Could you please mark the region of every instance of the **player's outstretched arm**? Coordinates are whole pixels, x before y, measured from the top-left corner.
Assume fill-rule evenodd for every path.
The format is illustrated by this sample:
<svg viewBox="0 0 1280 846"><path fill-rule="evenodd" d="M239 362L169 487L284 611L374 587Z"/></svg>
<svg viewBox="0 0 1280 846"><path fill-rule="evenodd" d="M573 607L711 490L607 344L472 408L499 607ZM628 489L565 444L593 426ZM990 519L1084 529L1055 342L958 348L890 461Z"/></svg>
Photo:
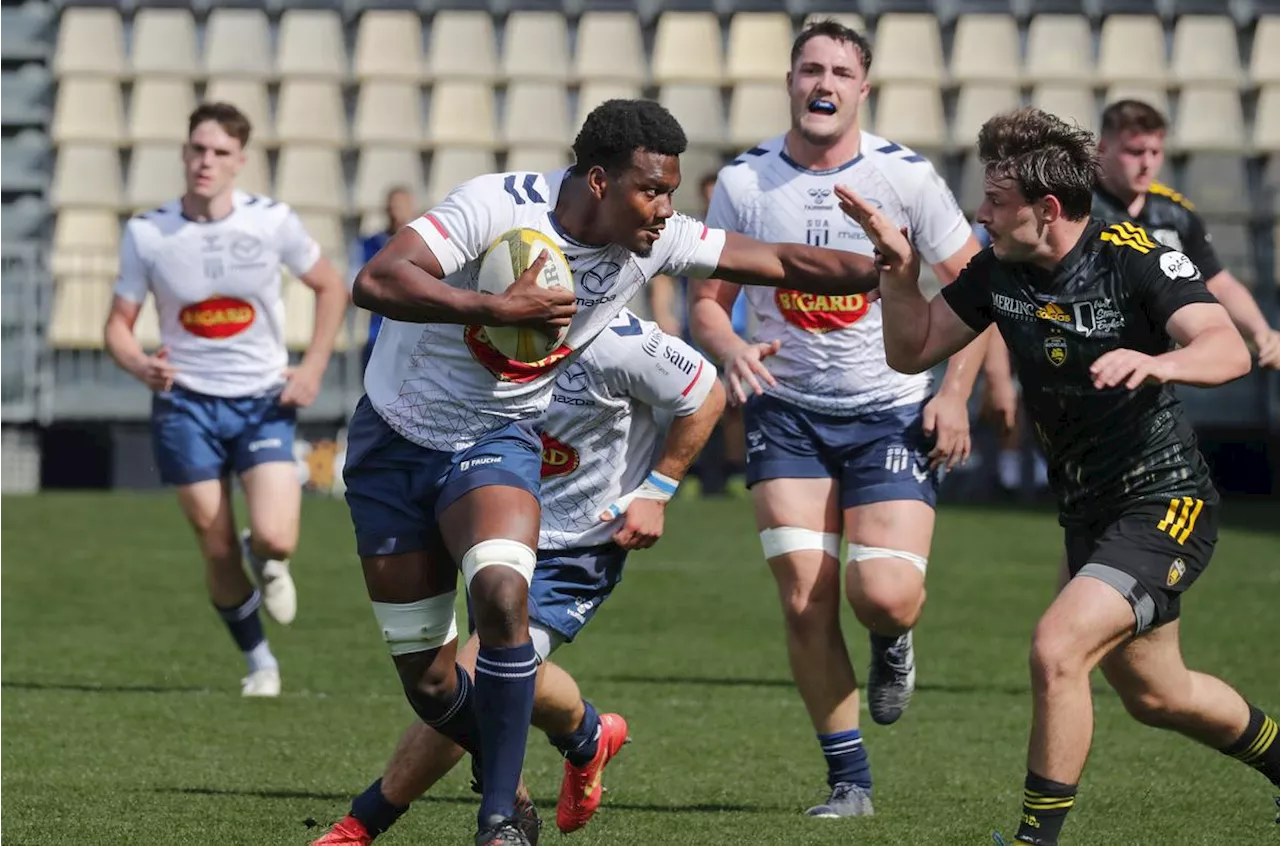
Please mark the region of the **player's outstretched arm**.
<svg viewBox="0 0 1280 846"><path fill-rule="evenodd" d="M1257 348L1260 367L1280 369L1280 331L1271 327L1250 291L1227 270L1222 270L1206 281L1206 287L1226 309L1229 315L1242 334Z"/></svg>
<svg viewBox="0 0 1280 846"><path fill-rule="evenodd" d="M288 375L288 381L280 396L280 402L286 406L308 407L315 399L331 356L336 338L344 320L349 299L346 287L337 269L327 258L322 256L298 279L316 295L316 303L311 341L298 367L291 369Z"/></svg>
<svg viewBox="0 0 1280 846"><path fill-rule="evenodd" d="M867 294L876 289L878 278L873 262L867 257L845 251L794 244L767 244L734 232L725 231L726 240L718 264L712 276L740 284L783 288L822 295L842 295Z"/></svg>
<svg viewBox="0 0 1280 846"><path fill-rule="evenodd" d="M1193 302L1176 309L1166 323L1166 332L1180 346L1171 351L1153 357L1131 349L1115 349L1100 357L1090 366L1095 388L1104 389L1122 385L1132 391L1145 383L1176 383L1204 387L1220 385L1247 374L1252 365L1248 348L1224 307L1217 303Z"/></svg>
<svg viewBox="0 0 1280 846"><path fill-rule="evenodd" d="M540 256L503 294L495 296L455 288L441 281L444 275L440 262L418 233L407 227L396 234L388 243L357 275L353 289L353 302L358 306L394 320L416 323L447 323L467 325L520 326L552 332L568 324L576 310L574 294L562 288L543 288L535 282L546 259Z"/></svg>

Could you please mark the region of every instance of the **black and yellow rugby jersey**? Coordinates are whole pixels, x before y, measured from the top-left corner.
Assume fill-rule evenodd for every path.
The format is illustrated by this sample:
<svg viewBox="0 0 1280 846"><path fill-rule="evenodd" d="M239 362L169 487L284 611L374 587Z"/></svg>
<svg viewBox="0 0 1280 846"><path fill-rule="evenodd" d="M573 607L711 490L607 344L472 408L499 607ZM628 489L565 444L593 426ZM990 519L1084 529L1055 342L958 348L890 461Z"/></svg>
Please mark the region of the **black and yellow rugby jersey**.
<svg viewBox="0 0 1280 846"><path fill-rule="evenodd" d="M1092 217L1110 223L1130 222L1144 228L1157 243L1185 253L1199 269L1207 282L1224 269L1212 244L1212 239L1195 207L1186 197L1169 187L1159 183L1153 183L1145 196L1142 208L1136 216L1128 213L1127 204L1101 187L1095 188L1092 206Z"/></svg>
<svg viewBox="0 0 1280 846"><path fill-rule="evenodd" d="M1198 450L1195 436L1170 386L1144 385L1131 392L1124 387L1096 390L1089 372L1093 361L1113 349L1128 348L1153 356L1168 351L1174 345L1165 327L1171 315L1186 304L1217 302L1206 288L1201 273L1186 255L1158 244L1142 228L1126 223L1111 225L1090 221L1078 243L1052 272L1030 264L999 261L990 248L977 255L954 282L942 289L946 301L963 321L979 333L994 321L1005 340L1022 386L1023 398L1050 468L1050 480L1058 498L1063 525L1080 524L1121 511L1134 504L1189 495L1213 504L1217 499L1206 464Z"/></svg>

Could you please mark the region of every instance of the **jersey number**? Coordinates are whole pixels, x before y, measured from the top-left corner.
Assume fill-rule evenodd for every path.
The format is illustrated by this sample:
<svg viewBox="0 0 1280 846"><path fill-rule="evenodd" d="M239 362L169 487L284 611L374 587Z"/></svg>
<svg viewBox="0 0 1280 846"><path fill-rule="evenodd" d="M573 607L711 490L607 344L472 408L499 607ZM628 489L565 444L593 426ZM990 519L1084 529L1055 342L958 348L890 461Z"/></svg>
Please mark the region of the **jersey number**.
<svg viewBox="0 0 1280 846"><path fill-rule="evenodd" d="M1165 518L1158 523L1157 528L1161 531L1169 534L1179 545L1184 544L1193 530L1198 517L1204 505L1203 500L1186 496L1171 499Z"/></svg>

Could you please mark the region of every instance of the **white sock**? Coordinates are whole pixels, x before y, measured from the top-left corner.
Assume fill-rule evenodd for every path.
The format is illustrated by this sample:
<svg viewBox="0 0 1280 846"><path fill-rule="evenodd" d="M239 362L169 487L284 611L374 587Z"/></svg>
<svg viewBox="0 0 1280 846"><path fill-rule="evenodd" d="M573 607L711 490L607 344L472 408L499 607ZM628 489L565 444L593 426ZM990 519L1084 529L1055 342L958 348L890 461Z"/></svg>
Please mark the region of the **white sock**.
<svg viewBox="0 0 1280 846"><path fill-rule="evenodd" d="M1022 468L1021 454L1016 450L1005 449L1000 451L998 458L998 478L1002 487L1010 490L1018 488L1021 484Z"/></svg>
<svg viewBox="0 0 1280 846"><path fill-rule="evenodd" d="M278 663L270 649L268 641L264 639L252 649L243 653L248 666L248 671L252 673L266 669L278 669Z"/></svg>

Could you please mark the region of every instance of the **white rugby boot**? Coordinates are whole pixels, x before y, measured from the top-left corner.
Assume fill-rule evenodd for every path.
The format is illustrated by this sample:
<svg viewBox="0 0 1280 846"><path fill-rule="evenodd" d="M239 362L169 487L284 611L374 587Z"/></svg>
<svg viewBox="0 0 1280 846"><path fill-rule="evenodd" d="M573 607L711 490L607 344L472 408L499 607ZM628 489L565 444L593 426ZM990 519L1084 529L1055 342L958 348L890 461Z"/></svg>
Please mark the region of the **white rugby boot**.
<svg viewBox="0 0 1280 846"><path fill-rule="evenodd" d="M271 618L280 624L287 625L293 621L296 615L297 605L296 587L289 571L289 562L285 560L265 559L258 558L253 552L250 544L251 532L247 528L241 532L240 540L243 556L261 592L263 606Z"/></svg>

